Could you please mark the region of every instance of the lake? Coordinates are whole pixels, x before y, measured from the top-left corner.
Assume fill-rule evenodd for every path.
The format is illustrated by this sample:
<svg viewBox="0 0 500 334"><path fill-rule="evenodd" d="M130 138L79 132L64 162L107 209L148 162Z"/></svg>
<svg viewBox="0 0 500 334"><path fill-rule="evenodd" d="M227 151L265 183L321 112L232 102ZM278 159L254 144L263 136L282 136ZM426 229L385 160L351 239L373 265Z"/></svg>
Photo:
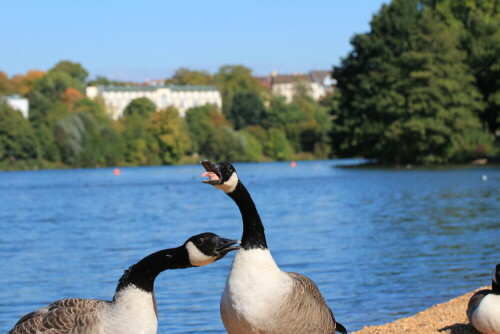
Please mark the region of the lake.
<svg viewBox="0 0 500 334"><path fill-rule="evenodd" d="M500 261L500 167L420 169L342 168L358 160L300 161L294 169L287 163L238 163L234 166L253 197L266 228L268 245L278 265L284 270L304 273L316 282L338 320L351 332L365 325L379 324L407 316L482 286L490 285L494 265ZM0 172L0 332L7 332L21 316L58 299L69 297L111 299L118 279L126 268L152 252L181 245L190 235L211 231L228 238L240 238L242 229L239 211L233 201L222 192L201 182L200 174L204 171L201 165L186 166L121 168L121 175L114 175L112 168L15 172ZM225 333L219 314L219 300L234 253L207 267L163 272L155 283L159 314L159 333Z"/></svg>

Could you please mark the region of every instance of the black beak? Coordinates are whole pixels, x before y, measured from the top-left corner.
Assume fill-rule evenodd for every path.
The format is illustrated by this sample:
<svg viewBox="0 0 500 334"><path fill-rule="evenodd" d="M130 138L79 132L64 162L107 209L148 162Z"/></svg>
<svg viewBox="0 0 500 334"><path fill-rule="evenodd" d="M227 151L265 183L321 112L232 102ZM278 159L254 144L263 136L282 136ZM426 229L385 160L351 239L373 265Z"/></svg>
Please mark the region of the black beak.
<svg viewBox="0 0 500 334"><path fill-rule="evenodd" d="M219 168L220 167L216 164L211 163L209 160L202 160L200 162L207 172L211 172L217 175L218 176L218 180L204 180L201 182L208 184L213 184L211 185L217 184L221 184L222 182L221 174Z"/></svg>
<svg viewBox="0 0 500 334"><path fill-rule="evenodd" d="M219 258L223 257L228 253L232 251L237 250L241 247L240 246L235 244L239 244L241 242L238 240L229 239L223 238L219 238L218 240L218 244L216 250L220 257ZM232 246L235 245L237 246Z"/></svg>

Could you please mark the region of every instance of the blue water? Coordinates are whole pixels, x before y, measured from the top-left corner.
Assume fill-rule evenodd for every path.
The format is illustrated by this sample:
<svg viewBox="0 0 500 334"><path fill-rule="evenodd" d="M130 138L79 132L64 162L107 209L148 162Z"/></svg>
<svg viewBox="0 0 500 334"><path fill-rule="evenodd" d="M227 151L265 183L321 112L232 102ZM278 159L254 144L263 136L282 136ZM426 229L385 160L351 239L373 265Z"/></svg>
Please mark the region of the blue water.
<svg viewBox="0 0 500 334"><path fill-rule="evenodd" d="M334 168L349 161L322 161L318 162L299 162L294 169L287 163L235 164L240 176L252 195L266 227L268 243L275 259L283 270L303 273L315 280L339 321L352 331L366 325L379 324L412 314L481 286L489 285L494 264L500 263L500 168L416 169ZM126 268L148 254L161 249L178 246L191 235L210 230L227 238L240 238L241 220L237 207L223 192L201 183L202 166L193 165L176 167L124 168L117 177L111 169L4 172L0 174L0 331L7 332L21 316L60 298L70 297L111 299L118 279ZM225 333L219 314L219 300L233 256L229 254L225 259L206 267L164 272L156 281L160 333Z"/></svg>

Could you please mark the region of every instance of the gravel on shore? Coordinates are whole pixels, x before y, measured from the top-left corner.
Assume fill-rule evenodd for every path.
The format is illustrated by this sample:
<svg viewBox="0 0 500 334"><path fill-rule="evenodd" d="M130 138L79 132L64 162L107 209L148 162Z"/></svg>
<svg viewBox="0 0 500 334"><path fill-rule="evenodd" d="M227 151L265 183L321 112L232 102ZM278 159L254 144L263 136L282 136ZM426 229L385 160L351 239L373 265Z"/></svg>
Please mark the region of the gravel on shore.
<svg viewBox="0 0 500 334"><path fill-rule="evenodd" d="M366 326L361 330L350 334L481 334L477 331L469 323L466 314L467 305L470 298L478 289L444 303L435 305L426 310L422 311L411 317L403 318L397 320L383 325L375 326ZM484 287L480 289L488 289L491 287Z"/></svg>

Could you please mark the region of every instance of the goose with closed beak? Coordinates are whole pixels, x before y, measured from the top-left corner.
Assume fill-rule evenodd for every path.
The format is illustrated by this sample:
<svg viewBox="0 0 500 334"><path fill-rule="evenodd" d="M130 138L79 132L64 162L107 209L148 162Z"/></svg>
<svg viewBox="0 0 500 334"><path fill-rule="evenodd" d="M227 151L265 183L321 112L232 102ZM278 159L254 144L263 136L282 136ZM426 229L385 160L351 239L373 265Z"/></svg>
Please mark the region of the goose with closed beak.
<svg viewBox="0 0 500 334"><path fill-rule="evenodd" d="M480 290L473 295L469 301L466 313L471 324L480 332L484 334L500 334L500 264L497 264L493 273L492 286L491 291L490 289Z"/></svg>
<svg viewBox="0 0 500 334"><path fill-rule="evenodd" d="M153 290L155 278L162 272L168 269L180 269L203 266L223 258L228 252L238 249L237 241L223 238L213 233L203 233L191 237L180 247L162 250L149 255L130 267L119 280L113 300L109 301L93 299L62 299L34 312L29 313L19 320L9 334L36 334L40 333L63 334L69 333L102 334L157 334L157 314L156 301Z"/></svg>
<svg viewBox="0 0 500 334"><path fill-rule="evenodd" d="M336 321L331 311L315 283L306 276L291 272L284 272L276 264L268 248L263 225L255 205L249 193L239 178L233 165L226 162L214 164L207 160L201 162L206 171L201 175L210 179L202 181L223 191L234 200L240 211L243 222L243 234L241 240L240 248L236 254L229 274L221 300L220 310L223 323L229 334L253 334L257 333L276 334L331 334L335 331L342 333L347 333L346 328Z"/></svg>

